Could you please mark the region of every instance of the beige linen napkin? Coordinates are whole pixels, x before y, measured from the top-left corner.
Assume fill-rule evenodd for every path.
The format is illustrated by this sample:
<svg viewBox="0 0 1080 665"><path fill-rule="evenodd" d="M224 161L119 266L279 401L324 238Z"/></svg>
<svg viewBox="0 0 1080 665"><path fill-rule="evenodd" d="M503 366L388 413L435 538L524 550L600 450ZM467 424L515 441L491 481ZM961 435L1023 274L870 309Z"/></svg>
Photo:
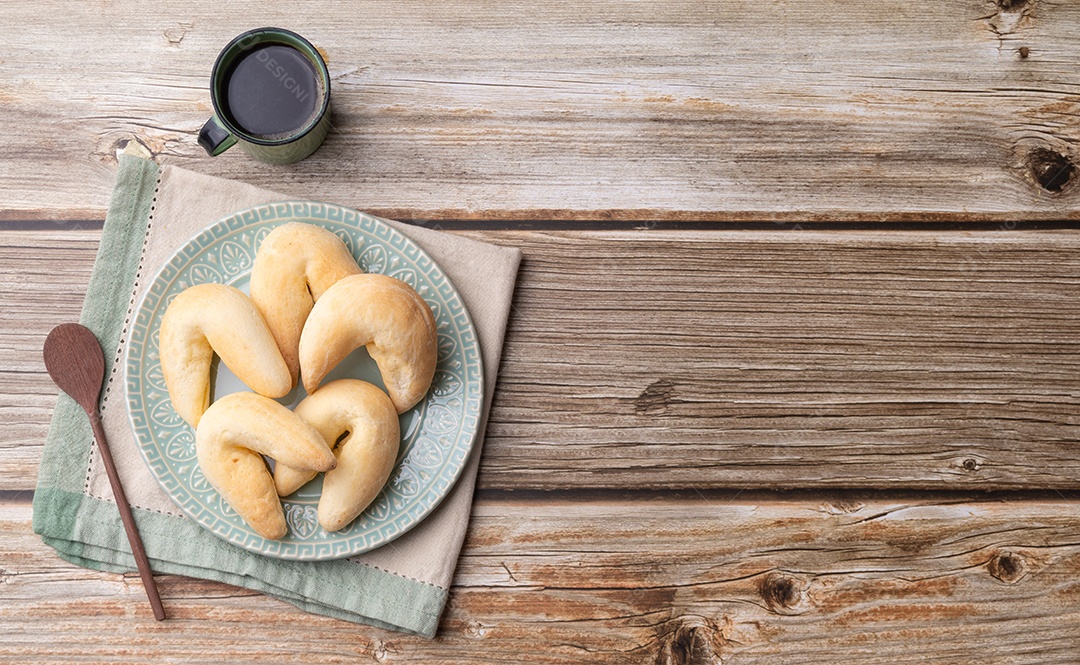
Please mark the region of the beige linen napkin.
<svg viewBox="0 0 1080 665"><path fill-rule="evenodd" d="M488 410L495 385L506 324L521 254L518 249L501 247L392 221L385 222L412 239L436 261L456 287L470 313L482 351L485 398L478 439L461 477L438 508L414 529L385 546L341 562L288 562L269 559L229 545L190 522L162 489L141 458L130 426L124 392L124 356L132 313L148 284L179 247L217 220L248 207L291 199L267 190L124 155L95 271L82 316L103 342L111 370L102 403L102 418L129 502L133 507L155 570L223 580L276 595L307 610L429 636L435 632L467 527ZM112 518L101 516L103 503L116 512L109 483L96 448L85 444L85 434L62 412L70 406L64 398L59 403L43 461L35 503L35 529L65 557L84 565L112 570L132 560L125 544L112 543L95 525ZM125 250L113 242L119 224L131 226L120 231L142 235ZM109 308L125 315L118 331L108 329L113 318L101 313ZM111 270L101 263L135 264L134 280L123 270ZM156 178L148 212L145 205L152 178ZM73 519L59 518L55 512L76 513ZM108 281L111 303L100 285ZM345 592L331 587L352 582ZM74 469L81 469L77 484L71 477ZM74 437L79 446L62 439ZM121 292L125 302L114 302Z"/></svg>

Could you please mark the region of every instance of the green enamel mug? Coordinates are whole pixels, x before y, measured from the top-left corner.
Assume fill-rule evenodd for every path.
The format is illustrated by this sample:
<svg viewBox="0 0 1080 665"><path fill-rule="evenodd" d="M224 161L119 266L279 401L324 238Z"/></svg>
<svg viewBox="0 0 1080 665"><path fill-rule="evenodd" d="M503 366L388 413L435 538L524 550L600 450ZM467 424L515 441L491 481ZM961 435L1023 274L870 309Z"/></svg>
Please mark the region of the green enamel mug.
<svg viewBox="0 0 1080 665"><path fill-rule="evenodd" d="M307 157L321 145L327 135L330 123L330 79L325 62L318 50L305 38L289 30L268 27L251 30L236 37L218 55L211 74L210 91L214 114L201 129L197 140L210 156L217 156L236 144L257 160L272 164L294 163Z"/></svg>

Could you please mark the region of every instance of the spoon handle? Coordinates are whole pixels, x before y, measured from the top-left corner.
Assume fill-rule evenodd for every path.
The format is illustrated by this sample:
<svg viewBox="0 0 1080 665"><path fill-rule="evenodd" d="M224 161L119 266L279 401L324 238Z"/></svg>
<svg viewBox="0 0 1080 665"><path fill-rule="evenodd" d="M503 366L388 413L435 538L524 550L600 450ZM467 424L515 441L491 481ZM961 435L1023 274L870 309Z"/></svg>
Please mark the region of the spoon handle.
<svg viewBox="0 0 1080 665"><path fill-rule="evenodd" d="M159 621L165 619L165 614L149 562L132 514L117 473L100 418L96 412L88 412L91 424L121 517L143 584L153 610L155 618Z"/></svg>

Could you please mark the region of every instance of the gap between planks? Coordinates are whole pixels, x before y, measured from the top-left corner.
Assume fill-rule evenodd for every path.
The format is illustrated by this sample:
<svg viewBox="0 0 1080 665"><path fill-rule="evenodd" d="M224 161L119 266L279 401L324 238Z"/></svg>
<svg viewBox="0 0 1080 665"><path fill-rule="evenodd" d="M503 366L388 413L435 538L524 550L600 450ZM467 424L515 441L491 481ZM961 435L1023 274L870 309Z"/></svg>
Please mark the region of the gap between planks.
<svg viewBox="0 0 1080 665"><path fill-rule="evenodd" d="M590 232L604 231L673 232L679 231L698 232L718 231L751 232L784 230L853 232L860 231L900 232L907 231L950 232L1080 230L1080 220L1058 219L1033 219L967 220L960 215L944 213L936 217L921 215L911 220L884 218L874 221L852 219L812 220L799 213L767 221L729 217L711 220L705 218L677 220L632 216L622 219L473 219L442 217L430 211L400 210L363 210L368 214L426 228L451 232L575 231ZM19 211L5 215L5 211L0 210L0 231L29 231L100 230L105 222L104 213L80 219L52 219L42 210Z"/></svg>

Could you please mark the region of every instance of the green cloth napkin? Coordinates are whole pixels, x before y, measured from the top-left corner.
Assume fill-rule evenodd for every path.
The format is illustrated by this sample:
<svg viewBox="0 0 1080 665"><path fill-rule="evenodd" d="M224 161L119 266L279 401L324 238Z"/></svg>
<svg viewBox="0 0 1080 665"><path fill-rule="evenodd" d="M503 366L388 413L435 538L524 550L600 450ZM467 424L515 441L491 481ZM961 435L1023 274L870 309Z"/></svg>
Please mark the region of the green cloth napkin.
<svg viewBox="0 0 1080 665"><path fill-rule="evenodd" d="M96 334L105 351L107 383L101 404L103 422L153 571L221 581L272 595L309 612L430 637L435 634L465 534L488 411L495 382L521 252L417 227L387 221L423 247L451 278L469 310L481 345L485 375L485 404L477 442L465 470L445 500L419 526L382 548L348 559L318 562L283 561L254 554L221 540L178 512L139 457L127 418L123 358L128 319L146 284L176 249L215 220L250 206L293 198L244 184L207 176L123 154L80 320ZM34 500L33 529L66 560L96 570L122 572L136 569L116 506L103 475L88 420L72 399L60 394L44 449Z"/></svg>

